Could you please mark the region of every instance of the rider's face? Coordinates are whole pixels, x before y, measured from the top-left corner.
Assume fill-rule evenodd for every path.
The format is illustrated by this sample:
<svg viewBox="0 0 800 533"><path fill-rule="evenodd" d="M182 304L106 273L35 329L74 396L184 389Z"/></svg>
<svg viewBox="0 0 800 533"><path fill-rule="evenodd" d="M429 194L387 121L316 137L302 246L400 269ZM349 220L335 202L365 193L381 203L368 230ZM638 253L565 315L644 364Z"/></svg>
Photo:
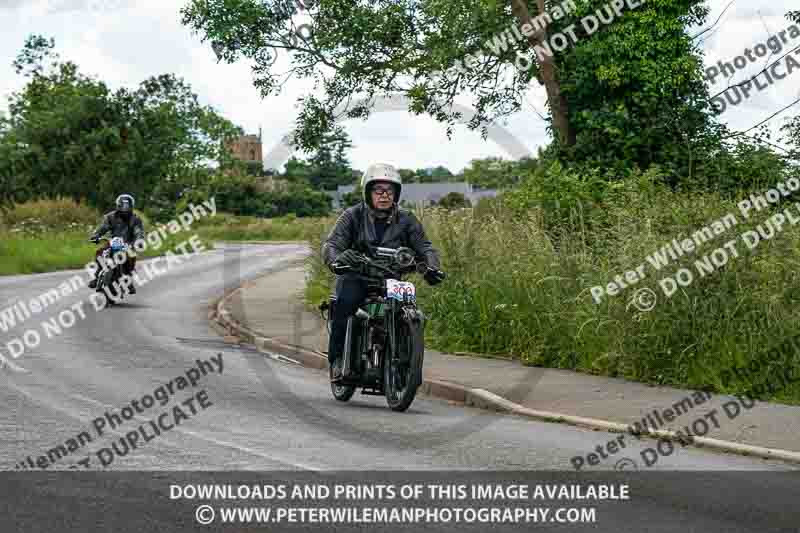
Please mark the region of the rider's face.
<svg viewBox="0 0 800 533"><path fill-rule="evenodd" d="M372 204L379 209L387 209L392 206L394 198L394 189L392 185L388 183L378 183L373 186L371 194L372 196Z"/></svg>

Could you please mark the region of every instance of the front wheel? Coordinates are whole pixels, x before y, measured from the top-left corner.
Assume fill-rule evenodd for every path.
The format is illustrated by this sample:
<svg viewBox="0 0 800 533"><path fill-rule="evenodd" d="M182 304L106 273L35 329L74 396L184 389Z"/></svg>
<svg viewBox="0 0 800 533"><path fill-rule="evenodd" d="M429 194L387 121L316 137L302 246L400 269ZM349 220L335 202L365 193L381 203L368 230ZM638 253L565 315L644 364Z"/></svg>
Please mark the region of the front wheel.
<svg viewBox="0 0 800 533"><path fill-rule="evenodd" d="M105 300L105 304L104 307L110 307L118 303L110 296L113 292L116 298L116 293L113 288L113 270L105 270L98 277L98 284L97 282L96 292L101 294Z"/></svg>
<svg viewBox="0 0 800 533"><path fill-rule="evenodd" d="M384 389L388 405L393 411L402 412L408 409L415 397L417 389L422 381L422 370L424 355L424 340L422 322L403 318L398 320L396 333L397 349L386 355L384 366Z"/></svg>
<svg viewBox="0 0 800 533"><path fill-rule="evenodd" d="M333 395L336 400L343 402L349 401L355 392L357 386L351 385L343 385L339 383L331 382L331 390ZM329 373L329 377L333 379L333 366L330 366ZM341 371L341 358L336 363Z"/></svg>

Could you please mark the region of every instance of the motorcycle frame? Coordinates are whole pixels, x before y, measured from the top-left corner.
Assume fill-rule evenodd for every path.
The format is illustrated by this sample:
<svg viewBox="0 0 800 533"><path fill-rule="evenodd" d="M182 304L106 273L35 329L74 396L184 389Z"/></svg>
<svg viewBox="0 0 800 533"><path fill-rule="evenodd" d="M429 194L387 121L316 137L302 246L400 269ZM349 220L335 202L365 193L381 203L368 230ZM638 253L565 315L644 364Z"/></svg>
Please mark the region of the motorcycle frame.
<svg viewBox="0 0 800 533"><path fill-rule="evenodd" d="M359 307L355 315L348 318L343 357L343 376L357 386L368 387L374 384L365 380L366 369L371 368L378 371L378 382L383 390L383 372L387 357L396 358L398 350L396 324L401 313L415 319L423 320L422 313L417 309L416 304L410 301L401 302L393 298L372 295L367 297L366 302ZM384 341L381 351L381 359L377 368L371 360L372 354L370 349L374 326L369 323L381 317ZM358 317L360 310L367 316L363 318ZM355 371L360 375L360 379L355 380ZM356 321L361 321L356 332ZM385 281L383 288L385 292Z"/></svg>
<svg viewBox="0 0 800 533"><path fill-rule="evenodd" d="M98 279L97 292L102 292L106 286L113 287L114 283L119 281L124 276L123 269L124 263L117 264L112 268L108 268L104 265ZM109 259L114 256L109 252L104 251L103 253L104 259ZM117 297L121 300L124 296L124 290L122 294L118 294ZM108 257L104 257L106 253L109 253Z"/></svg>

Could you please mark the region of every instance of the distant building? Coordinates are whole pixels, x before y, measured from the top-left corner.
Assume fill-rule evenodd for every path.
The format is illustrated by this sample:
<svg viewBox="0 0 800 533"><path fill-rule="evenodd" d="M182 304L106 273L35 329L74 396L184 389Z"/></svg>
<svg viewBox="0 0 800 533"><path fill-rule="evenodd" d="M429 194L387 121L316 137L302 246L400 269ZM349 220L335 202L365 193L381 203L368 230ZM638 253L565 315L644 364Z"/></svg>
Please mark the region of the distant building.
<svg viewBox="0 0 800 533"><path fill-rule="evenodd" d="M471 184L464 182L444 182L442 183L407 183L403 184L400 201L415 206L428 206L439 201L449 193L454 192L460 193L474 204L482 197L495 197L499 191L492 189L474 189ZM341 202L344 195L351 192L355 189L354 185L338 186L336 191L328 192L332 200L332 207L339 210L343 207Z"/></svg>
<svg viewBox="0 0 800 533"><path fill-rule="evenodd" d="M241 136L227 145L229 152L237 159L247 162L263 162L263 153L261 135L261 129L258 135L250 134Z"/></svg>
<svg viewBox="0 0 800 533"><path fill-rule="evenodd" d="M257 178L257 186L259 191L270 191L283 190L287 189L288 185L285 181L278 178L274 169L264 169L263 163L262 133L260 127L258 135L252 134L243 135L226 145L226 147L233 157L242 161L248 164L248 166L258 164L262 175Z"/></svg>

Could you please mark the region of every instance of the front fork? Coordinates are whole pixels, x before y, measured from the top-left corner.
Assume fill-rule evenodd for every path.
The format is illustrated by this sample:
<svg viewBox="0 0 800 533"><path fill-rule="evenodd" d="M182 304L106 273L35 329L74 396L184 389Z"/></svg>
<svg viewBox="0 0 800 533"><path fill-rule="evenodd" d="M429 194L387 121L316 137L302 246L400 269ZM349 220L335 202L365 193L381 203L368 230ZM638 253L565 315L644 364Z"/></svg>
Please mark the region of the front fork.
<svg viewBox="0 0 800 533"><path fill-rule="evenodd" d="M398 343L396 327L397 320L400 319L410 322L418 322L422 323L424 320L424 316L421 310L412 305L402 304L396 301L392 301L389 307L387 325L389 333L391 351L387 354L394 359L399 359L401 363L407 364L409 355L407 351L398 355Z"/></svg>

